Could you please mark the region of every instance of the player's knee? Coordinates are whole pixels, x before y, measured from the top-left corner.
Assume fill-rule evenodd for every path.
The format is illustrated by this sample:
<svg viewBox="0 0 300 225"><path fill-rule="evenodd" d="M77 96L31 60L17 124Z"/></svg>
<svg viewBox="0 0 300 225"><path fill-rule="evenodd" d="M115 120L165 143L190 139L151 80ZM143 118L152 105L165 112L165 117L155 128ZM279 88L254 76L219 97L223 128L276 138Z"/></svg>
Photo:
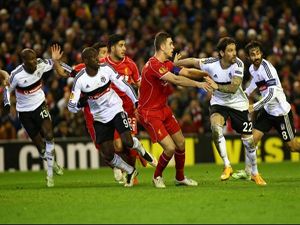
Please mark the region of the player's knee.
<svg viewBox="0 0 300 225"><path fill-rule="evenodd" d="M216 125L212 125L211 127L212 133L212 137L214 141L216 141L223 137L223 127L217 124Z"/></svg>
<svg viewBox="0 0 300 225"><path fill-rule="evenodd" d="M293 152L300 152L300 143L295 140L297 139L294 139L292 140L288 142L287 141L287 146L290 151Z"/></svg>
<svg viewBox="0 0 300 225"><path fill-rule="evenodd" d="M44 136L46 141L50 141L48 142L53 141L54 137L53 132L47 132Z"/></svg>
<svg viewBox="0 0 300 225"><path fill-rule="evenodd" d="M254 136L247 136L249 137L245 137L241 139L246 149L248 150L252 149L252 150L254 149L255 151L256 147L255 143L253 137Z"/></svg>
<svg viewBox="0 0 300 225"><path fill-rule="evenodd" d="M184 138L181 140L177 143L176 142L176 146L180 151L181 149L181 151L185 149L185 139Z"/></svg>
<svg viewBox="0 0 300 225"><path fill-rule="evenodd" d="M114 142L114 146L115 152L117 152L118 153L123 151L123 146L122 141L116 141Z"/></svg>

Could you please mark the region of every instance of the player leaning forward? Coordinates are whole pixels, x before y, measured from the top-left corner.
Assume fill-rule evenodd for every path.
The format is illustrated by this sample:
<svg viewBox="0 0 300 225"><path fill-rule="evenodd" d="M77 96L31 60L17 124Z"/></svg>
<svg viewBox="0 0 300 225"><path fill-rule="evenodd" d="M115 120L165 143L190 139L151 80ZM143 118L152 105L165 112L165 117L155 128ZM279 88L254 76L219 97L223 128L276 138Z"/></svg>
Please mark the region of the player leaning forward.
<svg viewBox="0 0 300 225"><path fill-rule="evenodd" d="M145 150L137 138L132 138L131 133L131 128L128 122L127 114L124 112L122 100L110 86L111 82L122 91L126 93L135 105L137 105L137 97L133 89L110 65L105 63L99 65L98 52L94 48L88 47L83 50L82 55L82 59L86 67L79 72L75 78L68 106L69 110L74 113L78 112L84 103L79 101L81 94L87 96L87 101L94 119L94 127L96 134L96 142L100 147L100 153L111 166L119 168L127 173L125 187L131 187L133 184L133 179L138 174L135 168L129 165L120 157L114 153L114 147L113 142L115 129L119 132L124 146L128 148L132 148L137 150L144 154Z"/></svg>

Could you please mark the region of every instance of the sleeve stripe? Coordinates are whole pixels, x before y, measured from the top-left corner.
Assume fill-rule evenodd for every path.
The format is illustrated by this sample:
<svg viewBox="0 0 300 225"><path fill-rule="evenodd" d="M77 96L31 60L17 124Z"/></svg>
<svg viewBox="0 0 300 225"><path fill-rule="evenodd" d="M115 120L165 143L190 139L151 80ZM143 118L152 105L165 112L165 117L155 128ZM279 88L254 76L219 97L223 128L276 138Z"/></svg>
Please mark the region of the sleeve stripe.
<svg viewBox="0 0 300 225"><path fill-rule="evenodd" d="M15 71L12 72L10 78L10 83L12 83L14 78L16 74L21 73L19 72L23 71L23 66L20 67L20 68Z"/></svg>
<svg viewBox="0 0 300 225"><path fill-rule="evenodd" d="M272 88L270 88L270 91L267 97L261 102L254 107L254 110L257 110L261 108L261 106L265 105L273 96L274 92L274 89Z"/></svg>
<svg viewBox="0 0 300 225"><path fill-rule="evenodd" d="M84 74L85 70L86 69L82 69L75 77L75 78L73 82L72 92L73 90L74 92L74 88L79 77L80 77Z"/></svg>
<svg viewBox="0 0 300 225"><path fill-rule="evenodd" d="M237 57L236 62L238 66L239 67L243 67L243 63L239 60L241 59L238 59Z"/></svg>
<svg viewBox="0 0 300 225"><path fill-rule="evenodd" d="M125 85L126 85L130 88L134 95L136 99L138 98L136 93L132 86L128 84L125 80L122 80Z"/></svg>
<svg viewBox="0 0 300 225"><path fill-rule="evenodd" d="M263 61L262 64L264 68L269 79L272 79L273 77L268 66L266 62Z"/></svg>
<svg viewBox="0 0 300 225"><path fill-rule="evenodd" d="M60 64L63 68L65 70L69 73L71 73L73 71L72 67L63 62L60 62Z"/></svg>
<svg viewBox="0 0 300 225"><path fill-rule="evenodd" d="M3 92L4 96L3 94L4 100L4 106L11 103L9 101L8 99L8 96L9 92L7 88L4 88L4 94Z"/></svg>
<svg viewBox="0 0 300 225"><path fill-rule="evenodd" d="M216 62L220 59L218 58L210 57L212 58L205 59L203 63L204 64L208 64Z"/></svg>

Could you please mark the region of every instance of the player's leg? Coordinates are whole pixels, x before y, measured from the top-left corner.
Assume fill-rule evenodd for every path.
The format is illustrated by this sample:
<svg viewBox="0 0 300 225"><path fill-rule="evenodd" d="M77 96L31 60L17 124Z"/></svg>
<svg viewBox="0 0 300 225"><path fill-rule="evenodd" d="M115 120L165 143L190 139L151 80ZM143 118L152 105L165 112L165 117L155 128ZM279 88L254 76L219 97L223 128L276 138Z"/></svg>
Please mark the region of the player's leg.
<svg viewBox="0 0 300 225"><path fill-rule="evenodd" d="M59 166L56 160L55 145L54 140L54 136L52 123L51 116L46 105L44 103L38 111L40 116L36 121L36 122L41 124L41 131L42 135L44 138L46 143L45 150L45 154L49 159L49 163L47 159L48 168L52 166L54 171L57 175L63 175L63 170L61 166ZM49 157L50 154L54 155L53 156L53 163Z"/></svg>
<svg viewBox="0 0 300 225"><path fill-rule="evenodd" d="M223 127L228 116L225 107L217 106L213 105L210 109L210 115L211 113L210 119L212 134L212 138L218 152L223 161L224 165L224 168L220 178L223 181L229 179L233 171L229 160L227 155L226 142L225 138L223 134Z"/></svg>
<svg viewBox="0 0 300 225"><path fill-rule="evenodd" d="M276 126L275 124L276 129L281 136L281 137L286 144L288 148L291 152L299 152L300 154L300 144L297 140L295 136L296 132L293 121L293 114L291 109L287 116L286 115L278 117L276 117Z"/></svg>
<svg viewBox="0 0 300 225"><path fill-rule="evenodd" d="M178 122L169 107L165 107L164 112L165 117L164 124L167 131L170 135L172 139L175 144L175 149L174 156L176 172L175 180L175 184L178 185L197 186L198 184L197 182L193 180L186 177L185 177L184 173L185 159L185 139L183 135Z"/></svg>
<svg viewBox="0 0 300 225"><path fill-rule="evenodd" d="M112 167L116 167L127 173L126 182L124 186L126 187L130 187L133 185L133 181L136 176L137 176L137 172L135 168L128 164L119 156L115 153L113 142L115 128L124 131L128 130L130 133L130 129L129 127L125 127L125 125L119 124L118 127L115 127L116 121L119 116L120 118L120 114L117 114L112 121L109 122L105 124L97 121L94 122L94 126L96 134L96 143L100 145L102 155L104 156L104 160L109 163Z"/></svg>
<svg viewBox="0 0 300 225"><path fill-rule="evenodd" d="M30 112L19 112L19 118L24 128L38 150L40 154L41 158L45 159L48 162L46 155L44 155L45 151L45 143L40 133L41 125L42 120L38 122L35 120L40 117L39 112L40 106L37 110ZM52 187L54 186L53 173L53 167L49 168L47 168L47 179L47 185L48 187ZM49 181L48 179L48 178L49 176Z"/></svg>
<svg viewBox="0 0 300 225"><path fill-rule="evenodd" d="M254 141L252 131L253 126L251 120L250 122L249 114L247 110L243 111L233 110L233 108L230 112L230 116L232 123L233 128L239 133L241 134L241 139L245 148L246 156L250 162L251 166L251 179L255 181L257 185L266 185L266 183L263 179L258 172L256 152L257 148Z"/></svg>
<svg viewBox="0 0 300 225"><path fill-rule="evenodd" d="M129 149L133 149L137 151L143 158L149 162L149 164L155 167L157 163L156 159L148 152L146 151L140 142L137 137L132 137L131 133L131 129L127 116L125 112L120 112L115 118L115 125L117 130L120 135L124 147L125 147Z"/></svg>

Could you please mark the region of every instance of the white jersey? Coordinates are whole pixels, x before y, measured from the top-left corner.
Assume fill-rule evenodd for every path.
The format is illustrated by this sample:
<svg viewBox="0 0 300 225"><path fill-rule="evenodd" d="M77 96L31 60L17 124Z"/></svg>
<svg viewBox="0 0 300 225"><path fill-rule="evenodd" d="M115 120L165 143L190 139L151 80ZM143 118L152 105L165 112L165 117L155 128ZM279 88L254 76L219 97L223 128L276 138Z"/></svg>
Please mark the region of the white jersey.
<svg viewBox="0 0 300 225"><path fill-rule="evenodd" d="M111 121L117 113L124 111L123 106L122 108L123 103L121 99L118 95L110 86L111 82L122 91L126 93L131 99L134 104L138 101L134 90L109 64L104 63L100 65L97 74L94 76L89 76L87 73L85 68L80 71L76 76L74 80L72 91L69 101L68 105L68 109L72 112L76 113L80 110L77 106L79 100L82 94L88 96L88 102L91 112L93 116L94 120L104 123Z"/></svg>
<svg viewBox="0 0 300 225"><path fill-rule="evenodd" d="M200 60L200 68L205 71L209 73L211 78L218 84L230 84L234 76L237 76L243 78L244 74L244 65L242 61L238 58L236 58L236 62L226 69L221 68L221 63L219 58L205 58ZM210 103L212 105L219 105L228 107L232 108L236 110L243 111L248 110L249 104L247 97L243 91L241 84L235 94L230 93L226 93L218 91L219 90L214 91Z"/></svg>
<svg viewBox="0 0 300 225"><path fill-rule="evenodd" d="M22 112L34 111L37 108L45 101L45 95L42 89L42 77L44 73L52 69L54 64L51 59L42 60L44 59L37 59L38 62L37 67L33 74L27 73L24 68L23 65L19 65L16 69L11 72L10 77L10 85L9 90L5 92L4 101L4 105L10 104L9 99L10 92L15 90L16 98L16 107L17 111Z"/></svg>
<svg viewBox="0 0 300 225"><path fill-rule="evenodd" d="M290 104L287 102L286 97L282 88L281 83L276 70L271 63L264 59L263 59L258 69L256 70L253 64L250 66L249 71L252 77L251 83L245 92L249 95L253 92L254 89L258 88L262 96L262 99L254 104L254 110L256 111L264 107L267 113L274 116L280 116L288 114L291 108Z"/></svg>

